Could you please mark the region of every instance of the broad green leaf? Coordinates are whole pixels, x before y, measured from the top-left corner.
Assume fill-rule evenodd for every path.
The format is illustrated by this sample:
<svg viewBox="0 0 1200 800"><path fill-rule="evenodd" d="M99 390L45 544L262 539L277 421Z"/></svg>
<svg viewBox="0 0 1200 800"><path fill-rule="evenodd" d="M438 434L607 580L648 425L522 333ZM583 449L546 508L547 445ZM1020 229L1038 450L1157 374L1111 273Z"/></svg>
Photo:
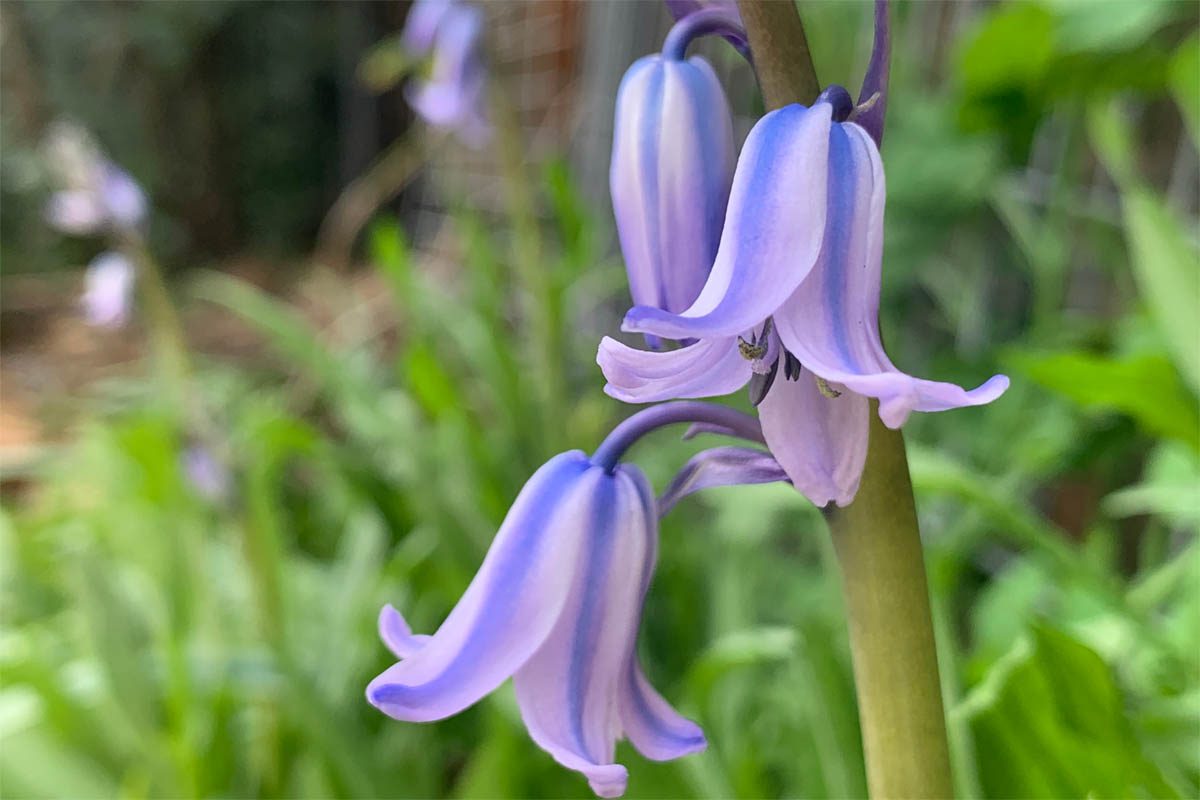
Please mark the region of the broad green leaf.
<svg viewBox="0 0 1200 800"><path fill-rule="evenodd" d="M1069 398L1084 408L1123 412L1130 415L1150 433L1178 439L1194 446L1200 441L1200 418L1194 401L1180 383L1176 372L1167 359L1154 356L1138 356L1119 360L1073 352L1040 356L1030 354L1014 357L1014 366L1042 385Z"/></svg>
<svg viewBox="0 0 1200 800"><path fill-rule="evenodd" d="M983 682L975 688L955 711L969 722L978 756L979 780L986 796L1026 798L1176 796L1157 769L1144 756L1125 712L1125 701L1111 668L1092 650L1068 636L1045 626L1037 626L995 664Z"/></svg>

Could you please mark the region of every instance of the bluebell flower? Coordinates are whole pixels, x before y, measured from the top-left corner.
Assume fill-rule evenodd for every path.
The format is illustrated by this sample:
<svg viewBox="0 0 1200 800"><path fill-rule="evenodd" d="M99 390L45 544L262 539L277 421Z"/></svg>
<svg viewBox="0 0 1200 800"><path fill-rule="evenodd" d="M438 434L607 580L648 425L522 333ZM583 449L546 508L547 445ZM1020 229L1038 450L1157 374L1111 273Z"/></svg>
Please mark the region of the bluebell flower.
<svg viewBox="0 0 1200 800"><path fill-rule="evenodd" d="M454 609L432 636L415 636L402 616L388 605L379 618L380 637L400 660L372 681L365 692L369 701L392 718L417 722L443 719L471 706L512 676L522 717L533 740L563 766L584 773L597 796L619 797L626 788L627 769L614 761L616 740L625 736L647 759L668 760L704 749L706 741L699 727L676 712L647 681L637 657L636 640L644 601L656 560L658 532L654 499L646 478L633 466L607 463L575 451L556 456L534 474L513 504L479 570Z"/></svg>
<svg viewBox="0 0 1200 800"><path fill-rule="evenodd" d="M52 129L47 142L46 153L50 168L56 173L62 188L52 194L45 210L45 218L52 227L71 235L88 235L111 231L133 231L144 221L147 211L147 202L141 187L128 173L104 157L85 130L69 123L58 123Z"/></svg>
<svg viewBox="0 0 1200 800"><path fill-rule="evenodd" d="M765 115L750 133L737 164L720 245L708 281L693 304L678 314L648 305L634 307L625 317L623 330L696 343L670 352L641 352L606 337L597 356L608 382L607 393L629 402L724 395L749 383L758 388L759 413L768 447L798 489L818 505L848 504L856 493L867 450L868 398L879 399L879 416L888 427L899 428L912 411L938 411L990 402L1006 390L1009 379L997 375L971 392L952 384L914 378L895 367L883 350L878 327L885 190L883 167L875 141L862 127L846 120L853 110L846 91L828 92L812 108L793 104Z"/></svg>
<svg viewBox="0 0 1200 800"><path fill-rule="evenodd" d="M406 98L413 109L430 125L454 131L466 145L479 148L489 140L492 131L486 115L486 90L487 76L482 57L483 12L477 7L454 0L417 0L412 7L400 40L414 57L432 58L427 73L413 78L405 89Z"/></svg>
<svg viewBox="0 0 1200 800"><path fill-rule="evenodd" d="M736 158L731 112L714 70L699 56L684 60L681 52L647 56L635 62L623 78L617 96L609 186L633 302L674 312L683 311L696 299L708 276L718 249Z"/></svg>
<svg viewBox="0 0 1200 800"><path fill-rule="evenodd" d="M119 253L108 251L101 254L91 261L84 275L85 287L80 301L87 321L92 325L109 328L119 327L127 321L131 310L135 280L135 268L128 258Z"/></svg>

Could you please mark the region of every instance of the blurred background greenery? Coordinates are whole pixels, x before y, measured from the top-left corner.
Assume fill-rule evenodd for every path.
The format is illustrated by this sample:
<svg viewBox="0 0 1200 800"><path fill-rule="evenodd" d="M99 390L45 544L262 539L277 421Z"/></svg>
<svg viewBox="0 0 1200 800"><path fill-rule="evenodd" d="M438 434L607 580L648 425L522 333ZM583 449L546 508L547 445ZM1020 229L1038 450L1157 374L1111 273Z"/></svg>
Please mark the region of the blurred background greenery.
<svg viewBox="0 0 1200 800"><path fill-rule="evenodd" d="M486 2L494 63L523 151L473 154L420 130L394 90L376 95L358 80L358 61L404 21L405 3L245 2L12 2L0 6L3 55L0 251L3 261L0 567L0 779L5 797L588 797L587 786L528 741L508 690L443 724L396 724L364 703L363 686L390 661L373 630L379 606L391 601L422 631L433 631L471 577L509 503L528 475L553 452L591 447L628 409L603 396L593 349L628 304L604 186L614 88L630 58L654 50L668 23L657 3ZM1200 355L1197 196L1200 76L1197 6L1188 2L1045 0L1001 3L896 3L892 90L884 152L889 181L883 323L892 358L909 372L972 384L998 370L1013 376L1011 391L992 406L914 418L906 430L929 564L958 792L963 797L1196 797L1200 792ZM820 515L785 486L718 489L683 504L667 520L641 644L654 683L707 730L709 751L668 765L646 762L622 746L632 797L860 797L866 792L837 573ZM39 142L50 121L77 119L147 188L153 207L149 245L167 267L190 347L186 413L146 352L143 317L115 333L85 328L76 309L80 269L99 244L53 235L39 218L48 188ZM349 267L311 258L318 226L337 193L397 139L423 168L392 180ZM802 1L821 80L854 86L867 62L869 5ZM659 488L699 443L665 432L633 452ZM744 123L761 107L747 69L719 43L707 43ZM228 485L189 482L186 456L202 446Z"/></svg>

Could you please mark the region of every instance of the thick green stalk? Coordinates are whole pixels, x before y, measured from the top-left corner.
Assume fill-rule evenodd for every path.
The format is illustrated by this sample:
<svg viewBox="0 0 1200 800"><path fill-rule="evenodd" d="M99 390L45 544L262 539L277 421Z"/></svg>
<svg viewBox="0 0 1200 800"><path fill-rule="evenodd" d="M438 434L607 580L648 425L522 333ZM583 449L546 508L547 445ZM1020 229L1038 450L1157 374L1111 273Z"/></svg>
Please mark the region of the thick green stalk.
<svg viewBox="0 0 1200 800"><path fill-rule="evenodd" d="M852 504L825 514L842 574L869 790L875 800L898 798L941 798L953 796L949 756L927 582L915 506L902 435L885 427L879 420L875 401L871 403L870 445L861 486ZM766 105L771 109L795 102L811 103L820 91L801 22L791 0L740 0L739 7L746 27Z"/></svg>

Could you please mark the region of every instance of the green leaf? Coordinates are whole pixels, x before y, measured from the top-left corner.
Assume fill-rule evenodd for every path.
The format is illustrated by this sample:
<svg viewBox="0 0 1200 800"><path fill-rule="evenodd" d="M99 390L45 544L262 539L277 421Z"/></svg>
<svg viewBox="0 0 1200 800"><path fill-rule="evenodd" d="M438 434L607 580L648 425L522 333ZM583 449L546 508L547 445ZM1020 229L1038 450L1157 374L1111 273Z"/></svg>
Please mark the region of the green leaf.
<svg viewBox="0 0 1200 800"><path fill-rule="evenodd" d="M1029 4L1014 4L1000 8L989 16L962 52L960 63L963 85L969 94L984 94L1032 84L1043 76L1054 54L1054 17L1044 9Z"/></svg>
<svg viewBox="0 0 1200 800"><path fill-rule="evenodd" d="M1193 392L1200 394L1200 329L1197 324L1196 310L1200 305L1200 253L1182 223L1158 196L1143 184L1135 169L1135 148L1128 120L1124 119L1118 106L1114 103L1092 109L1089 115L1089 128L1096 151L1121 190L1125 231L1132 270L1139 292L1165 339L1174 361Z"/></svg>
<svg viewBox="0 0 1200 800"><path fill-rule="evenodd" d="M977 753L980 782L986 796L1026 798L1176 796L1157 769L1145 757L1124 709L1124 699L1110 667L1093 651L1066 634L1038 625L998 662L980 685L975 687L954 713L964 716L971 728Z"/></svg>
<svg viewBox="0 0 1200 800"><path fill-rule="evenodd" d="M1158 197L1146 189L1134 188L1125 194L1123 202L1126 232L1134 274L1141 294L1163 333L1176 365L1195 393L1200 393L1200 327L1197 320L1197 310L1200 306L1200 254L1188 240L1182 224Z"/></svg>
<svg viewBox="0 0 1200 800"><path fill-rule="evenodd" d="M760 627L727 634L716 641L697 659L688 676L689 695L695 701L701 701L711 693L713 686L718 679L735 668L773 661L784 660L792 656L796 646L796 634L791 628L777 627Z"/></svg>
<svg viewBox="0 0 1200 800"><path fill-rule="evenodd" d="M1170 18L1173 4L1159 0L1107 0L1099 10L1094 0L1044 0L1044 4L1058 15L1057 36L1060 49L1067 52L1123 50L1141 44Z"/></svg>
<svg viewBox="0 0 1200 800"><path fill-rule="evenodd" d="M1168 78L1171 90L1183 116L1196 147L1200 149L1200 34L1194 34L1176 49L1170 65Z"/></svg>
<svg viewBox="0 0 1200 800"><path fill-rule="evenodd" d="M1150 433L1181 440L1195 447L1200 439L1200 419L1194 401L1180 382L1177 373L1167 359L1155 356L1139 356L1119 360L1071 352L1043 356L1021 355L1013 358L1014 366L1042 385L1069 398L1084 408L1123 412L1132 417Z"/></svg>

